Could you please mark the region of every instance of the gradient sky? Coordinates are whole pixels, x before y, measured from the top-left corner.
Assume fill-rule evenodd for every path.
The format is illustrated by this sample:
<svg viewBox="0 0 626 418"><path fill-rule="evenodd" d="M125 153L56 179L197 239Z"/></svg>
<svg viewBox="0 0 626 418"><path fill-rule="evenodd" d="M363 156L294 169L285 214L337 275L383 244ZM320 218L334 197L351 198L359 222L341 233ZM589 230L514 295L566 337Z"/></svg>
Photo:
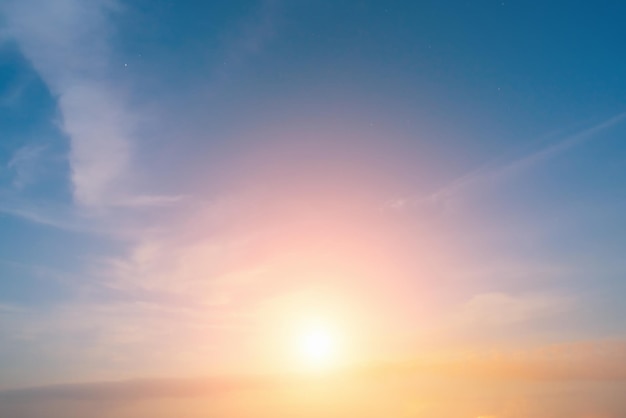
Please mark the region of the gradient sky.
<svg viewBox="0 0 626 418"><path fill-rule="evenodd" d="M1 0L0 5L0 389L149 378L176 378L285 373L300 369L291 340L306 321L326 321L341 337L341 366L366 368L383 363L437 364L447 371L461 357L470 359L469 370L488 370L522 362L538 376L560 374L544 366L546 353L567 352L568 378L625 379L626 209L626 3L615 1L329 1ZM616 385L589 394L599 409L567 417L617 417L626 407L602 401ZM557 416L533 406L524 417ZM509 381L520 378L519 368L502 367ZM481 417L515 417L512 413L486 411ZM432 409L429 416L448 417L444 411Z"/></svg>

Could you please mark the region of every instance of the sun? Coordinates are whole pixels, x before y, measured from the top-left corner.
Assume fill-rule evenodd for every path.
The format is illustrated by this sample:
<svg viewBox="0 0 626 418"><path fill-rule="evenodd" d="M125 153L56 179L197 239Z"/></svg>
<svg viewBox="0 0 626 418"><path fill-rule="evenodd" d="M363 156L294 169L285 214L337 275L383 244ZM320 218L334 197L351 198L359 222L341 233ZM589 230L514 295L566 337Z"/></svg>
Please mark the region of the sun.
<svg viewBox="0 0 626 418"><path fill-rule="evenodd" d="M303 336L302 345L303 353L311 360L321 361L328 358L332 354L333 342L329 333L324 330L318 330L311 330Z"/></svg>
<svg viewBox="0 0 626 418"><path fill-rule="evenodd" d="M329 367L336 360L337 350L337 341L336 336L329 327L320 324L316 324L308 327L302 331L299 341L299 350L303 360L307 368L320 369Z"/></svg>

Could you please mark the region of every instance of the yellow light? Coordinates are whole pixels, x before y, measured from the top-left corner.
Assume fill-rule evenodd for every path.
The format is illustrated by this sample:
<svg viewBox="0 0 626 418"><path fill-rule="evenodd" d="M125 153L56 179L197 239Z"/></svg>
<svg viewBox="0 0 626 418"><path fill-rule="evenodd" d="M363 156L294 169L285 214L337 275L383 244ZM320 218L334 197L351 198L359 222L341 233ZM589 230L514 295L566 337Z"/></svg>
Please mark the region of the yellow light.
<svg viewBox="0 0 626 418"><path fill-rule="evenodd" d="M320 325L317 325L308 329L302 334L300 342L300 350L308 366L313 367L318 369L329 366L333 361L336 354L336 342L334 336L330 330Z"/></svg>
<svg viewBox="0 0 626 418"><path fill-rule="evenodd" d="M315 330L306 335L303 342L305 352L309 358L319 360L328 357L330 353L332 344L330 336L326 332L319 330Z"/></svg>

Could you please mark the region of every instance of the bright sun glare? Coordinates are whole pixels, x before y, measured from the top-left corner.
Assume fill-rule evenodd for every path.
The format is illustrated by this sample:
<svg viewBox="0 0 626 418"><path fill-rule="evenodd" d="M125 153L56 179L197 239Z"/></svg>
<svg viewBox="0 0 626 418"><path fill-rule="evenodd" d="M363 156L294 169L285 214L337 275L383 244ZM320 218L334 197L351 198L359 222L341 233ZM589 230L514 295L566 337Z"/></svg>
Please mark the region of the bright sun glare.
<svg viewBox="0 0 626 418"><path fill-rule="evenodd" d="M301 336L300 343L300 349L305 361L309 367L324 368L331 364L336 354L336 341L331 331L323 326L318 326L305 330Z"/></svg>

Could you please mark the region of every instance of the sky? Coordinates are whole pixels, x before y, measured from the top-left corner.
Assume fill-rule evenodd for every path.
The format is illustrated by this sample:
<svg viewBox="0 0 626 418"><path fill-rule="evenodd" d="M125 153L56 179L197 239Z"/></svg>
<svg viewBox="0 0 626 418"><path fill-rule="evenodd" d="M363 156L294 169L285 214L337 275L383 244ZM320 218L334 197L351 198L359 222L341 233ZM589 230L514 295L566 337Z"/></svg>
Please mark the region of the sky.
<svg viewBox="0 0 626 418"><path fill-rule="evenodd" d="M0 0L0 415L19 417L81 417L87 410L117 418L180 416L181 409L191 417L369 416L495 418L615 418L626 415L626 402L618 398L626 383L626 277L626 189L626 59L624 53L626 3L615 1L500 1L238 0L209 2L152 0ZM303 358L299 336L318 328L333 345L333 361L323 365Z"/></svg>

